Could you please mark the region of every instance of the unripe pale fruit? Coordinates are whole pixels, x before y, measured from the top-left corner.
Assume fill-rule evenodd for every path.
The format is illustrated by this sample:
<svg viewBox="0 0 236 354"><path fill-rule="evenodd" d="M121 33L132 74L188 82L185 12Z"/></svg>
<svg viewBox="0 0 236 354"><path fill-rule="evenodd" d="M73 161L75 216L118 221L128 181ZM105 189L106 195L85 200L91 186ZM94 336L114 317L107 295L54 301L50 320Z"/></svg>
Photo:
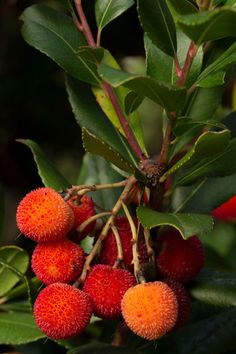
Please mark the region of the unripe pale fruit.
<svg viewBox="0 0 236 354"><path fill-rule="evenodd" d="M131 330L139 336L149 340L155 340L160 338L173 328L177 319L178 311L178 305L176 297L174 293L167 284L159 281L150 283L139 284L127 290L121 302L122 314L126 323Z"/></svg>
<svg viewBox="0 0 236 354"><path fill-rule="evenodd" d="M43 283L47 285L58 282L65 283L71 283L75 281L79 276L82 270L83 265L84 261L84 252L82 248L78 245L74 243L67 239L56 241L39 243L34 250L31 262L33 271L36 275L41 281Z"/></svg>
<svg viewBox="0 0 236 354"><path fill-rule="evenodd" d="M40 242L59 240L65 237L70 230L73 224L73 214L67 203L64 200L57 192L50 188L44 187L32 191L23 198L18 206L16 215L17 223L21 233L35 241Z"/></svg>
<svg viewBox="0 0 236 354"><path fill-rule="evenodd" d="M121 301L124 294L128 289L136 283L134 276L129 272L123 269L115 269L110 266L100 264L93 267L93 268L87 277L84 284L83 291L87 293L91 300L93 307L93 311L96 316L106 319L110 319L117 318L121 315Z"/></svg>
<svg viewBox="0 0 236 354"><path fill-rule="evenodd" d="M183 283L187 283L195 278L204 266L204 249L202 244L200 240L195 236L190 237L186 240L184 240L178 231L173 231L171 230L161 235L158 241L159 243L160 251L158 254L156 259L158 271L160 275L166 278L171 278Z"/></svg>
<svg viewBox="0 0 236 354"><path fill-rule="evenodd" d="M235 195L227 201L216 208L212 211L212 215L218 219L222 221L229 222L236 222L236 195Z"/></svg>
<svg viewBox="0 0 236 354"><path fill-rule="evenodd" d="M82 291L68 284L54 283L43 289L39 294L34 305L34 319L39 328L49 337L56 339L64 339L81 334L89 323L92 313L92 306L89 297Z"/></svg>
<svg viewBox="0 0 236 354"><path fill-rule="evenodd" d="M80 204L77 204L76 200L71 199L67 201L67 202L69 206L72 210L74 215L74 219L73 230L76 231L79 226L85 221L89 219L91 217L96 214L94 204L92 199L86 195L83 195L80 200ZM78 234L73 235L73 240L77 242L81 241L84 238L93 231L94 227L95 227L96 221L92 221L88 226L86 226L84 230Z"/></svg>
<svg viewBox="0 0 236 354"><path fill-rule="evenodd" d="M177 320L173 329L171 330L176 330L184 325L187 320L188 320L190 312L190 297L187 290L186 289L182 284L172 279L165 279L165 283L171 288L175 295L177 299L178 305L178 313Z"/></svg>
<svg viewBox="0 0 236 354"><path fill-rule="evenodd" d="M132 248L132 235L130 225L126 217L117 217L115 221L115 225L119 233L123 251L123 260L125 265L130 269L132 268L131 264L133 259ZM113 266L117 259L118 254L117 249L117 245L115 237L111 229L110 229L106 238L103 243L103 246L100 255L99 259L101 263ZM143 263L148 260L147 250L144 241L139 244L140 263ZM137 222L135 219L134 221L136 224Z"/></svg>

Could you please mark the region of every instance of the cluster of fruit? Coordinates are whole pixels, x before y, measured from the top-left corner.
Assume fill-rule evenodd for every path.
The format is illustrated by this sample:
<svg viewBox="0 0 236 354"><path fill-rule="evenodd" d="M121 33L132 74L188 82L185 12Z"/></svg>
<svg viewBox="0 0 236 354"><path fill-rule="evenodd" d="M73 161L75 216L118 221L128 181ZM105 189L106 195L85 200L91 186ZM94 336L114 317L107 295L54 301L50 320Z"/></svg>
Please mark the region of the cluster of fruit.
<svg viewBox="0 0 236 354"><path fill-rule="evenodd" d="M87 275L80 289L76 286L84 266L85 254L79 243L85 237L92 232L95 226L94 216L95 208L92 199L85 195L78 201L71 198L67 201L58 193L50 188L39 188L27 194L20 203L17 209L17 223L21 233L37 242L32 257L32 268L36 275L45 286L36 299L34 306L34 318L39 328L48 336L55 339L64 339L80 334L88 325L93 314L103 319L123 318L128 327L136 334L149 340L157 339L169 332L183 325L188 317L190 309L190 299L184 284L188 283L195 278L204 265L204 250L201 242L195 235L184 241L177 230L168 230L158 237L155 248L155 273L149 281L138 284L133 272L132 235L130 224L127 218L122 216L116 218L114 224L118 231L123 252L123 263L116 262L118 257L117 242L112 229L108 232L99 255ZM149 261L149 257L145 242L142 238L138 247L140 263L147 266ZM80 227L87 220L92 220L81 229ZM134 224L139 223L134 218Z"/></svg>

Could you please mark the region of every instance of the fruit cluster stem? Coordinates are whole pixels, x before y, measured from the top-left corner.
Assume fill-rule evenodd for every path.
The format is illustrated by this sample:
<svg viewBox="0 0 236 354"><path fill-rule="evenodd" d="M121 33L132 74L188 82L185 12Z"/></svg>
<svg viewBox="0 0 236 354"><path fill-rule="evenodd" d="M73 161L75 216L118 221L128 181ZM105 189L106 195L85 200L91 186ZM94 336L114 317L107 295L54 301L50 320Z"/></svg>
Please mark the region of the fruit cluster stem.
<svg viewBox="0 0 236 354"><path fill-rule="evenodd" d="M150 230L149 230L145 228L144 229L144 235L146 247L150 262L154 263L155 260L154 251L152 247L151 237Z"/></svg>
<svg viewBox="0 0 236 354"><path fill-rule="evenodd" d="M111 212L111 216L109 217L100 234L90 253L86 258L82 272L80 277L74 284L75 287L77 287L82 283L85 281L87 273L93 260L99 253L103 242L106 238L109 230L113 224L116 216L120 210L122 206L122 202L124 202L128 196L128 195L136 181L135 176L131 176L127 178L125 187L122 192L119 198L113 208Z"/></svg>
<svg viewBox="0 0 236 354"><path fill-rule="evenodd" d="M113 266L113 268L117 268L123 261L123 250L121 241L119 233L117 227L114 225L112 225L111 228L115 238L117 247L117 258Z"/></svg>
<svg viewBox="0 0 236 354"><path fill-rule="evenodd" d="M105 212L104 212L97 214L96 214L92 216L86 220L81 224L79 226L76 231L80 232L80 233L84 231L84 230L88 225L96 220L101 218L105 216L111 215L111 212L109 211Z"/></svg>

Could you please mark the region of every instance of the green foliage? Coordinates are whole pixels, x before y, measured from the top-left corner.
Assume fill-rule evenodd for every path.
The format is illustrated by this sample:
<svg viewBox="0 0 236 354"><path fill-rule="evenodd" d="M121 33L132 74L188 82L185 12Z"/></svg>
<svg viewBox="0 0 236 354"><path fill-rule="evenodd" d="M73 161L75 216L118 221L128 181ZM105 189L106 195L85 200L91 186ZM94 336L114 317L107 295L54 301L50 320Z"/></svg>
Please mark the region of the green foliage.
<svg viewBox="0 0 236 354"><path fill-rule="evenodd" d="M181 30L198 45L200 45L205 42L215 40L221 38L233 36L234 37L236 36L235 27L236 16L236 12L234 8L222 7L223 8L215 9L210 11L187 15L180 15L177 21L177 23Z"/></svg>
<svg viewBox="0 0 236 354"><path fill-rule="evenodd" d="M0 296L4 295L15 286L15 285L20 279L26 271L28 267L29 263L29 257L27 253L22 249L16 246L5 246L0 248L0 284L1 282Z"/></svg>
<svg viewBox="0 0 236 354"><path fill-rule="evenodd" d="M45 336L37 327L31 314L22 313L18 312L13 312L9 313L0 313L0 344L7 344L16 345L28 343L33 342L41 338L45 338Z"/></svg>
<svg viewBox="0 0 236 354"><path fill-rule="evenodd" d="M213 226L213 220L210 216L206 215L196 214L185 214L161 213L145 207L140 206L137 210L137 215L142 225L146 228L150 229L157 226L161 226L165 225L173 227L177 229L180 233L184 239L186 239L194 235L199 235L207 233L212 230Z"/></svg>
<svg viewBox="0 0 236 354"><path fill-rule="evenodd" d="M52 164L38 145L38 144L31 140L27 139L18 139L17 141L22 143L29 147L31 150L38 169L38 173L43 183L46 187L50 187L58 191L63 189L65 188L69 188L71 185Z"/></svg>
<svg viewBox="0 0 236 354"><path fill-rule="evenodd" d="M177 48L176 31L175 25L170 12L166 4L166 0L138 0L138 11L141 24L144 30L152 40L162 51L171 56L174 56Z"/></svg>
<svg viewBox="0 0 236 354"><path fill-rule="evenodd" d="M0 240L3 239L4 225L5 206L4 199L4 194L3 187L0 183Z"/></svg>

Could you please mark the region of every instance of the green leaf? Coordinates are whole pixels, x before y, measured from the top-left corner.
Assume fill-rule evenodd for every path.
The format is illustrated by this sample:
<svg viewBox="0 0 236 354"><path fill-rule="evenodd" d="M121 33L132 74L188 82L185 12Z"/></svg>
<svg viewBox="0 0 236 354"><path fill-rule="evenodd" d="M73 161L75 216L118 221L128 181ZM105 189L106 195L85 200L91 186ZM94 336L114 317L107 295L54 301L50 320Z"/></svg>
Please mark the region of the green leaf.
<svg viewBox="0 0 236 354"><path fill-rule="evenodd" d="M230 137L230 132L228 129L218 132L210 131L202 133L198 138L191 149L167 171L165 173L162 178L166 178L166 177L182 167L184 165L192 161L197 161L208 157L212 157L220 153L225 150L229 143Z"/></svg>
<svg viewBox="0 0 236 354"><path fill-rule="evenodd" d="M24 282L16 286L8 292L5 296L7 299L7 301L11 301L12 300L17 299L20 297L30 297L31 302L34 303L35 300L42 286L42 284L38 278L34 277L30 279L29 278L28 282Z"/></svg>
<svg viewBox="0 0 236 354"><path fill-rule="evenodd" d="M93 153L91 154L99 155L103 157L114 164L121 169L125 171L130 173L134 173L134 166L126 162L117 151L114 150L108 145L103 141L99 139L94 135L89 132L88 130L84 129L82 131L82 137L84 149L88 152Z"/></svg>
<svg viewBox="0 0 236 354"><path fill-rule="evenodd" d="M221 272L210 270L204 270L194 281L193 285L190 288L190 292L192 296L202 302L205 302L217 306L225 307L230 306L236 306L236 272Z"/></svg>
<svg viewBox="0 0 236 354"><path fill-rule="evenodd" d="M38 145L38 144L31 140L27 139L17 139L17 141L22 143L29 147L30 148L37 166L39 176L40 176L43 183L46 187L50 187L56 190L57 191L71 187L71 185L62 175L51 163L45 154L42 150Z"/></svg>
<svg viewBox="0 0 236 354"><path fill-rule="evenodd" d="M9 290L13 288L15 284L20 280L18 274L12 272L6 265L12 266L23 275L26 271L29 264L29 257L27 253L22 249L16 246L11 246L5 246L0 248L0 282L1 286L0 291L0 296L5 295Z"/></svg>
<svg viewBox="0 0 236 354"><path fill-rule="evenodd" d="M4 199L4 194L3 187L0 183L0 242L3 239L4 225L5 206Z"/></svg>
<svg viewBox="0 0 236 354"><path fill-rule="evenodd" d="M216 86L218 87L204 88L197 88L186 104L185 110L183 111L183 115L189 118L193 121L204 122L208 125L210 120L216 121L215 120L214 114L220 103L222 98L223 86ZM202 125L192 127L183 134L182 133L181 138L175 140L175 144L171 148L170 155L170 159L195 137L199 134L202 128Z"/></svg>
<svg viewBox="0 0 236 354"><path fill-rule="evenodd" d="M98 85L100 81L97 75L96 65L94 65L94 62L87 61L79 54L78 49L86 44L85 38L77 29L70 17L42 4L38 4L27 8L22 14L20 18L23 22L22 30L22 34L27 43L48 56L58 64L63 69L76 78L94 85Z"/></svg>
<svg viewBox="0 0 236 354"><path fill-rule="evenodd" d="M13 345L18 345L33 342L39 339L47 337L38 329L35 323L32 314L27 314L15 312L10 313L0 313L0 344Z"/></svg>
<svg viewBox="0 0 236 354"><path fill-rule="evenodd" d="M147 74L153 78L172 85L176 85L178 81L178 77L176 73L174 59L164 53L153 43L149 37L145 33L144 37L144 41L146 54L147 68ZM184 64L187 52L191 41L183 32L177 30L177 54L180 66L182 67ZM202 47L200 47L195 58L194 59L189 72L186 82L186 86L189 87L194 83L198 76L200 72L202 64L203 54Z"/></svg>
<svg viewBox="0 0 236 354"><path fill-rule="evenodd" d="M231 308L216 314L214 314L209 317L187 325L170 335L163 337L158 343L157 351L152 343L149 343L140 348L146 354L152 354L156 353L161 354L211 354L220 354L225 353L229 354L229 350L235 348L235 338L236 330L235 332L236 320L236 309ZM231 353L235 353L235 350ZM217 311L217 307L215 311Z"/></svg>
<svg viewBox="0 0 236 354"><path fill-rule="evenodd" d="M178 209L178 211L199 213L200 212L205 213L209 213L215 208L235 195L236 195L236 174L224 177L212 178L206 178L199 183L199 182L193 186L185 187L181 187L177 189L177 200L175 197L175 209Z"/></svg>
<svg viewBox="0 0 236 354"><path fill-rule="evenodd" d="M77 348L70 349L67 353L68 354L117 354L133 354L137 353L142 354L142 352L138 350L139 351L133 350L131 352L130 348L123 347L117 347L113 346L110 344L98 342L94 342L96 343L85 344L87 345L82 345Z"/></svg>
<svg viewBox="0 0 236 354"><path fill-rule="evenodd" d="M235 159L236 149L236 137L230 141L230 142L227 148L221 153L214 157L206 158L192 165L181 170L181 177L180 175L175 184L180 185L184 185L194 183L195 180L205 177L214 177L227 176L236 173L236 163Z"/></svg>
<svg viewBox="0 0 236 354"><path fill-rule="evenodd" d="M197 11L197 9L190 1L186 0L167 0L167 4L174 18L178 15L185 15L198 12Z"/></svg>
<svg viewBox="0 0 236 354"><path fill-rule="evenodd" d="M121 179L120 175L114 170L109 162L99 156L94 156L88 153L86 153L83 159L80 176L77 184L85 184L89 185L100 184L112 183L120 181ZM103 190L93 193L92 197L96 204L100 205L105 209L111 210L119 197L121 190L120 188L116 188L112 190Z"/></svg>
<svg viewBox="0 0 236 354"><path fill-rule="evenodd" d="M126 72L112 68L102 63L99 68L99 72L102 78L110 83L114 87L124 86L134 91L138 94L149 98L163 107L168 111L175 111L181 108L185 102L186 90L185 88L177 88L173 86L162 83L147 76L136 75L130 74Z"/></svg>
<svg viewBox="0 0 236 354"><path fill-rule="evenodd" d="M67 77L66 84L67 91L69 96L69 100L72 107L73 112L75 116L76 120L80 126L85 128L92 134L109 146L115 151L129 164L133 164L134 157L122 138L118 133L112 124L97 104L95 99L88 85L84 84L79 81L69 77Z"/></svg>
<svg viewBox="0 0 236 354"><path fill-rule="evenodd" d="M208 41L214 40L226 37L236 37L235 25L236 17L236 11L234 8L226 7L223 7L204 12L200 12L195 14L187 15L180 15L177 21L178 25L184 33L198 45L199 45Z"/></svg>
<svg viewBox="0 0 236 354"><path fill-rule="evenodd" d="M232 45L220 56L201 73L196 82L199 86L203 86L201 85L206 84L206 80L209 80L212 86L216 86L217 83L220 84L222 83L222 76L224 79L224 72L232 65L236 63L236 43Z"/></svg>
<svg viewBox="0 0 236 354"><path fill-rule="evenodd" d="M127 95L125 97L125 110L126 114L129 114L133 112L139 107L143 100L143 97L139 95L133 91L129 91Z"/></svg>
<svg viewBox="0 0 236 354"><path fill-rule="evenodd" d="M137 214L138 218L143 226L144 227L150 229L157 226L168 225L173 227L177 229L181 234L184 239L186 239L194 235L198 235L204 234L212 230L213 226L213 220L211 216L200 214L185 214L161 213L145 207L140 206L137 210Z"/></svg>
<svg viewBox="0 0 236 354"><path fill-rule="evenodd" d="M134 0L118 0L120 1L114 0L96 0L95 3L95 11L96 21L98 29L98 33L100 34L102 30L105 26L123 13L128 9L134 4Z"/></svg>
<svg viewBox="0 0 236 354"><path fill-rule="evenodd" d="M176 30L174 22L165 0L138 0L137 4L138 8L138 12L141 24L144 30L155 44L164 52L170 56L174 56L177 49Z"/></svg>

